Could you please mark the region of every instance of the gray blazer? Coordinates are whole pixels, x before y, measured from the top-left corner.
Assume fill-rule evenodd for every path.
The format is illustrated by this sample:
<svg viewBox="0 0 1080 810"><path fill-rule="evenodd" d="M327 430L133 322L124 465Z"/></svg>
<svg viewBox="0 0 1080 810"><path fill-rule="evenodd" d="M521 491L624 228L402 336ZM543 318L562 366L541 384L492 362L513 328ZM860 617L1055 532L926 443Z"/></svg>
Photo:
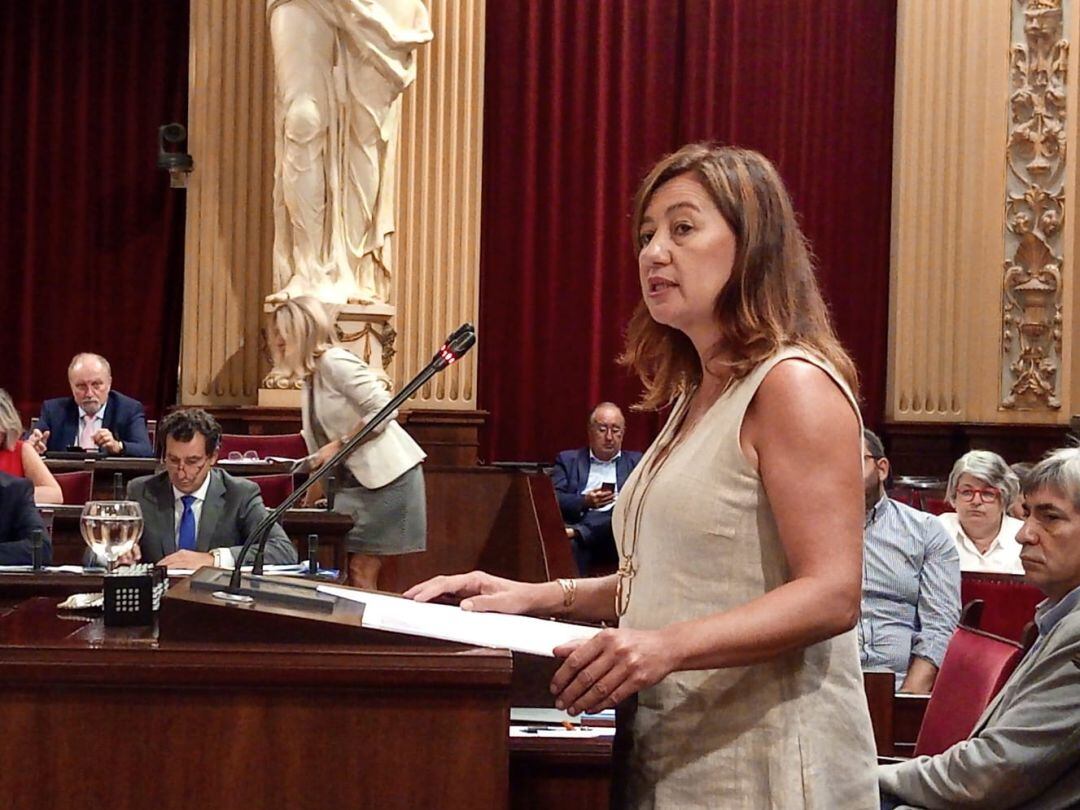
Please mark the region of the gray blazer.
<svg viewBox="0 0 1080 810"><path fill-rule="evenodd" d="M924 756L898 764L878 766L880 789L915 807L934 808L964 807L1056 810L1080 805L1080 606L1057 623L1038 649L1027 655L976 724L972 737L933 757Z"/></svg>
<svg viewBox="0 0 1080 810"><path fill-rule="evenodd" d="M238 557L241 546L251 532L267 513L258 485L250 480L233 476L217 468L213 468L199 521L196 542L196 551L207 552L215 548L229 547L234 557ZM140 503L144 518L144 531L140 544L143 561L155 563L177 550L174 494L167 472L133 479L127 486L128 497ZM296 550L281 526L275 524L270 531L265 553L265 561L269 564L291 564L297 562ZM251 551L247 563L254 558Z"/></svg>

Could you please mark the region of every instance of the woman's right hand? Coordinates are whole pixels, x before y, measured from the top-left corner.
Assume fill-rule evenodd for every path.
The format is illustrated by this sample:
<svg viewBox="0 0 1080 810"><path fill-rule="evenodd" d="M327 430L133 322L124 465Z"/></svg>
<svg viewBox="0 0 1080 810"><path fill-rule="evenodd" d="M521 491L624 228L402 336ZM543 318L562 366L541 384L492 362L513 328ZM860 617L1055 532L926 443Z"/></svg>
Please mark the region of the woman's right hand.
<svg viewBox="0 0 1080 810"><path fill-rule="evenodd" d="M444 595L463 597L460 606L463 610L524 614L542 611L542 588L553 583L525 583L494 576L482 571L473 571L466 574L435 577L415 585L404 592L403 596L417 601L426 602Z"/></svg>

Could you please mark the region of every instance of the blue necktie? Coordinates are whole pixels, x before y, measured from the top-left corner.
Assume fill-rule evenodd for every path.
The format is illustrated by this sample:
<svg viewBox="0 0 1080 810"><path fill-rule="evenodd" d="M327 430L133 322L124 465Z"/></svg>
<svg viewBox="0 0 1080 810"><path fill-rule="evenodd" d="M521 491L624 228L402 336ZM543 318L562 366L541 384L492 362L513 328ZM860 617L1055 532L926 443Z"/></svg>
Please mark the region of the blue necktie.
<svg viewBox="0 0 1080 810"><path fill-rule="evenodd" d="M178 545L179 549L185 549L194 550L196 547L196 530L195 517L192 509L192 505L195 500L195 496L191 495L183 495L181 499L183 506L178 535Z"/></svg>

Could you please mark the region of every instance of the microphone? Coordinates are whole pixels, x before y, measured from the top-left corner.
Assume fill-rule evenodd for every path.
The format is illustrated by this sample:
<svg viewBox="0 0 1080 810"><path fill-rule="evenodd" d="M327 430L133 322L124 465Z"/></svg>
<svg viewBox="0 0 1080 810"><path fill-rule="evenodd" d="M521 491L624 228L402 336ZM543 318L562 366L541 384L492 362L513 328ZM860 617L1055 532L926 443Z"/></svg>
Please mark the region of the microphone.
<svg viewBox="0 0 1080 810"><path fill-rule="evenodd" d="M241 585L243 560L253 546L257 546L252 571L253 575L262 575L264 553L270 529L293 504L297 503L314 484L323 479L369 435L393 414L400 405L433 376L455 362L472 348L476 341L475 327L466 322L452 332L424 369L405 386L321 467L287 497L260 522L247 538L237 557L226 595L235 599L242 596Z"/></svg>

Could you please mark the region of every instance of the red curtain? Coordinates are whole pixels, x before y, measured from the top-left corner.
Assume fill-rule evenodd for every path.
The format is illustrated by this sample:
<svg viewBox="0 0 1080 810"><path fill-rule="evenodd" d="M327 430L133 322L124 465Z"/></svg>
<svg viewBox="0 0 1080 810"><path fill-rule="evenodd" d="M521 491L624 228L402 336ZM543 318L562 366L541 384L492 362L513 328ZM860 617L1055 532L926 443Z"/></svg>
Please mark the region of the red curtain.
<svg viewBox="0 0 1080 810"><path fill-rule="evenodd" d="M614 365L625 325L640 294L628 225L631 196L643 174L658 157L691 140L711 139L756 148L778 163L819 260L821 280L841 337L860 367L867 422L875 425L883 411L887 340L892 118L896 12L894 3L870 0L492 0L487 5L484 171L482 223L479 405L492 413L480 449L485 460L541 460L584 442L586 413L601 398L627 405L639 396L639 384ZM643 448L656 430L656 416L630 416L626 447Z"/></svg>
<svg viewBox="0 0 1080 810"><path fill-rule="evenodd" d="M37 414L42 399L68 393L66 366L75 351L99 351L112 362L115 388L143 401L152 417L175 399L183 264L184 192L169 190L167 174L156 168L157 131L160 124L186 121L188 13L187 0L36 0L0 4L0 152L5 164L0 176L0 285L3 291L4 327L0 332L0 385L9 389L25 419Z"/></svg>

